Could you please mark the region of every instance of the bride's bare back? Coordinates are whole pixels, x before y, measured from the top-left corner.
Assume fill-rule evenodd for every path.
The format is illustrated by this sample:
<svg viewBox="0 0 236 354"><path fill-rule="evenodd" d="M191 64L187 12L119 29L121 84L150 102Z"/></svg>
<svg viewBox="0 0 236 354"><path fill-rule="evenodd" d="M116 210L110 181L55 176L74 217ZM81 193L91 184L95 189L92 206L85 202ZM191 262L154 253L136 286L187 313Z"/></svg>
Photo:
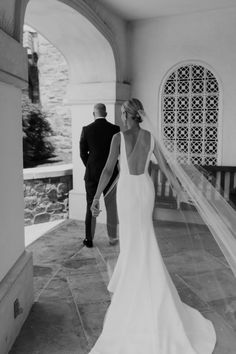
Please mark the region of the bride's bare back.
<svg viewBox="0 0 236 354"><path fill-rule="evenodd" d="M150 149L151 139L151 133L145 130L141 129L136 132L128 131L124 132L125 148L127 160L129 171L131 175L140 175L145 173L146 165L147 160Z"/></svg>

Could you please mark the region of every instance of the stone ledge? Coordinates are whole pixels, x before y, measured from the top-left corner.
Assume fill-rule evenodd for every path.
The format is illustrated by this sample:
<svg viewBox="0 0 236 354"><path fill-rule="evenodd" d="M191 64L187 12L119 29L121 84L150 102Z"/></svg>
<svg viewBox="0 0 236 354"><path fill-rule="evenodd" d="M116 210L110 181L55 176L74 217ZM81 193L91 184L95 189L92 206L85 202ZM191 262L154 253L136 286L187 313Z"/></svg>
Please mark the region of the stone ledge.
<svg viewBox="0 0 236 354"><path fill-rule="evenodd" d="M23 170L23 174L24 180L38 179L43 178L57 177L69 175L72 175L73 169L73 164L63 164L65 165L49 166L32 168L28 168Z"/></svg>

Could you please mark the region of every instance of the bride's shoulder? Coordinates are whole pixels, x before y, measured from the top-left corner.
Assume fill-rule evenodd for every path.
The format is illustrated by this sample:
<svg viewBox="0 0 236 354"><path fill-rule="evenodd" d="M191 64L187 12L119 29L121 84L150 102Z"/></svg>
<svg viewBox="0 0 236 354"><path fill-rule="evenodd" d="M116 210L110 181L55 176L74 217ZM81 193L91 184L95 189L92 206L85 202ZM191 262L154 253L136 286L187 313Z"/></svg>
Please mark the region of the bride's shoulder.
<svg viewBox="0 0 236 354"><path fill-rule="evenodd" d="M145 143L147 144L151 144L151 146L154 146L155 144L155 139L153 134L149 130L143 129L143 134Z"/></svg>
<svg viewBox="0 0 236 354"><path fill-rule="evenodd" d="M140 129L145 133L146 133L148 132L149 131L143 128Z"/></svg>
<svg viewBox="0 0 236 354"><path fill-rule="evenodd" d="M145 136L150 138L151 135L152 137L152 133L148 130L142 128L143 133Z"/></svg>
<svg viewBox="0 0 236 354"><path fill-rule="evenodd" d="M145 134L149 133L150 135L150 131L146 129L142 128L140 129L144 132L142 133L147 133Z"/></svg>

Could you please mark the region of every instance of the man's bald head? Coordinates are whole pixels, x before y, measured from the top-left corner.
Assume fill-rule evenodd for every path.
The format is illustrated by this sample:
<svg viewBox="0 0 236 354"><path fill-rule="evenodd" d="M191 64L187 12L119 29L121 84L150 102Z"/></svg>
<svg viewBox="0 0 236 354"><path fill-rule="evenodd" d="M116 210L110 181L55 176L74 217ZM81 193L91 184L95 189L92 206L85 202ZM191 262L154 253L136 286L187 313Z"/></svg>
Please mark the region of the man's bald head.
<svg viewBox="0 0 236 354"><path fill-rule="evenodd" d="M94 105L94 109L93 114L96 120L97 117L103 117L105 118L107 116L106 107L103 103L98 103Z"/></svg>

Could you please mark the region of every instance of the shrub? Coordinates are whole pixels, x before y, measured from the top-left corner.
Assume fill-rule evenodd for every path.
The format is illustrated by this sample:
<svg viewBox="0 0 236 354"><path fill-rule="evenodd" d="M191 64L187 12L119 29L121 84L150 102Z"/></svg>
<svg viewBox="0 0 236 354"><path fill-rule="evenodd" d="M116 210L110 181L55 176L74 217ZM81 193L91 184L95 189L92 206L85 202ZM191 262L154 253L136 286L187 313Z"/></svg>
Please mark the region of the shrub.
<svg viewBox="0 0 236 354"><path fill-rule="evenodd" d="M28 97L24 96L22 104L22 114L23 136L23 160L24 168L32 167L44 162L49 158L54 157L55 148L49 140L49 138L53 133L53 131L50 124L46 118L46 114L41 109L40 105L38 104L31 103Z"/></svg>

